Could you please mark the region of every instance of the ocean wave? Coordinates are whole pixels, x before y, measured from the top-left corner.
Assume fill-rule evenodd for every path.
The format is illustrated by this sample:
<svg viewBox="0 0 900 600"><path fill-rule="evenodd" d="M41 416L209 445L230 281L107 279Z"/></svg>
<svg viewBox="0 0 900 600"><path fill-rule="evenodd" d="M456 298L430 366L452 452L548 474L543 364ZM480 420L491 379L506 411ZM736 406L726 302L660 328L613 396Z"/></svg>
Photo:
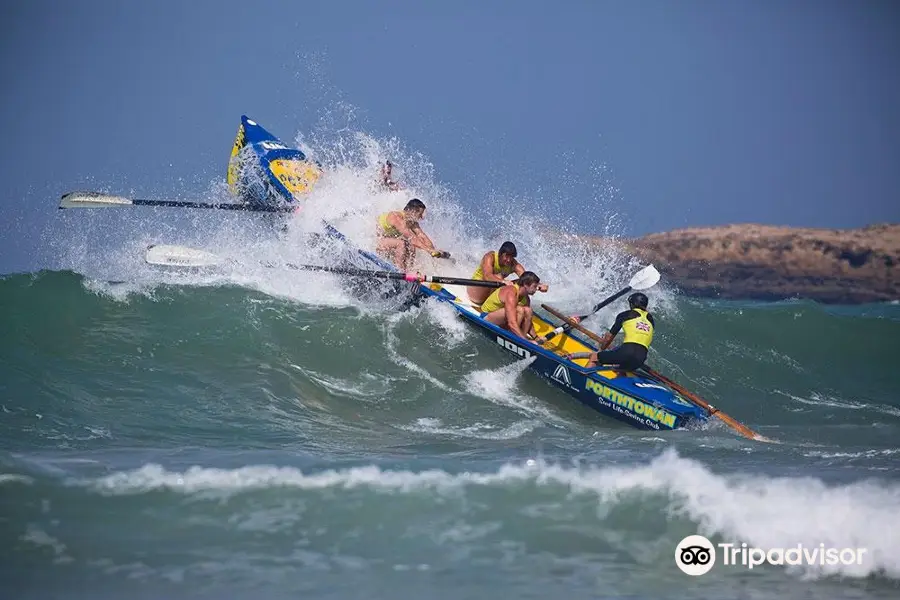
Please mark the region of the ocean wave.
<svg viewBox="0 0 900 600"><path fill-rule="evenodd" d="M868 409L891 416L900 417L900 409L894 406L868 403L854 400L848 400L825 394L816 392L810 392L808 397L801 396L780 390L773 390L777 393L787 397L796 402L802 404L814 406L844 409L845 410L861 410Z"/></svg>
<svg viewBox="0 0 900 600"><path fill-rule="evenodd" d="M566 467L537 460L522 464L506 464L491 472L452 472L436 469L418 471L386 469L373 465L306 473L296 468L258 465L232 469L193 467L178 473L153 464L78 483L106 496L145 494L163 490L180 494L214 493L225 496L270 489L372 491L382 494L464 495L472 489L487 488L513 494L504 498L508 510L527 513L530 500L526 489L543 489L542 494L552 493L556 503L572 502L574 498L594 498L598 520L623 505L642 511L662 511L668 520L687 521L701 534L724 543L742 543L761 548L791 547L801 544L807 547L867 548L867 557L862 564L812 565L802 567L805 577L831 576L864 577L879 573L900 580L900 537L890 525L900 509L900 485L870 480L841 485L828 485L818 479L735 474L719 475L698 461L683 458L671 449L644 464L627 467Z"/></svg>

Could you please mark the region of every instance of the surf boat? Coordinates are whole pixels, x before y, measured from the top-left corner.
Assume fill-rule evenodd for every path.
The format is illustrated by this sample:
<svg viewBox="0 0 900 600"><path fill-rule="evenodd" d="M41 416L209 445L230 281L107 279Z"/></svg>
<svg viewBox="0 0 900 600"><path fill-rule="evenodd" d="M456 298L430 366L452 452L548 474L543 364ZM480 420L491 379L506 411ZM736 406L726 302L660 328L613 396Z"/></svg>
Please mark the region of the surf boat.
<svg viewBox="0 0 900 600"><path fill-rule="evenodd" d="M709 413L660 381L639 373L610 368L586 369L587 359L568 360L566 354L595 351L596 347L571 333L560 334L542 346L522 338L485 320L477 307L468 301L465 286L413 282L405 288L420 300L432 299L452 306L460 316L500 349L522 360L530 360L529 369L553 385L599 413L641 429L652 430L669 430L690 427L707 419ZM266 206L298 206L299 199L311 189L321 172L320 166L312 162L299 150L289 148L254 121L243 115L229 163L228 186L242 202ZM395 266L375 254L354 246L350 240L330 224L322 223L327 237L341 241L347 248L346 258L356 266L400 273ZM534 328L539 335L546 335L556 328L547 318L534 314Z"/></svg>
<svg viewBox="0 0 900 600"><path fill-rule="evenodd" d="M502 350L528 362L529 370L582 403L604 415L644 430L664 430L689 428L715 417L746 438L769 442L773 441L756 433L672 380L645 365L637 372L605 367L587 369L585 358L570 360L570 354L583 354L597 350L594 345L570 331L575 330L594 340L600 337L551 307L542 305L545 310L567 326L554 328L549 319L536 313L532 324L540 337L553 333L552 342L541 345L520 337L483 319L479 308L468 301L464 285L485 285L484 281L403 273L393 265L372 252L362 249L329 223L321 221L322 231L310 237L328 242L328 258L351 264L351 268L285 264L280 266L292 268L343 273L346 280L368 281L377 280L390 285L378 295L396 300L406 296L412 301L400 303L400 308L428 300L450 304L458 315ZM321 165L309 159L301 150L287 146L251 119L243 115L229 161L227 176L228 186L237 201L224 203L132 198L94 191L63 193L59 209L150 206L247 211L270 213L292 213L302 206L302 200L323 173ZM184 268L216 268L224 259L207 252L186 247L156 245L148 249L144 260L156 266ZM596 306L593 313L637 285L638 272L627 287ZM368 284L361 291L371 296L374 291Z"/></svg>
<svg viewBox="0 0 900 600"><path fill-rule="evenodd" d="M565 355L596 351L596 347L575 335L567 333L555 336L543 346L521 337L484 319L478 307L467 300L467 294L464 287L432 284L424 294L453 306L461 317L500 349L522 360L530 360L529 370L585 405L608 417L619 420L639 429L652 430L668 430L694 427L705 421L709 415L706 411L682 396L675 390L657 380L639 373L610 367L586 368L587 358L568 360ZM546 336L558 328L548 320L535 312L533 323L537 336Z"/></svg>

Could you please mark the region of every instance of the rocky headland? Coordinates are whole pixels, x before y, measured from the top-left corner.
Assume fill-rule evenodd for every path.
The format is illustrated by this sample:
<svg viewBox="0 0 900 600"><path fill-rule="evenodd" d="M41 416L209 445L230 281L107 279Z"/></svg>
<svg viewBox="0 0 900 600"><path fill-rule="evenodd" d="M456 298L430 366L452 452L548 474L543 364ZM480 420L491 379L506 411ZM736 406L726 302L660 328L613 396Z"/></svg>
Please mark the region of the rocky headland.
<svg viewBox="0 0 900 600"><path fill-rule="evenodd" d="M900 293L900 224L882 224L846 230L791 228L751 224L682 229L613 242L647 262L652 262L668 280L689 295L734 299L775 300L795 298L809 299L824 303L852 304L899 300ZM611 240L595 240L600 244Z"/></svg>

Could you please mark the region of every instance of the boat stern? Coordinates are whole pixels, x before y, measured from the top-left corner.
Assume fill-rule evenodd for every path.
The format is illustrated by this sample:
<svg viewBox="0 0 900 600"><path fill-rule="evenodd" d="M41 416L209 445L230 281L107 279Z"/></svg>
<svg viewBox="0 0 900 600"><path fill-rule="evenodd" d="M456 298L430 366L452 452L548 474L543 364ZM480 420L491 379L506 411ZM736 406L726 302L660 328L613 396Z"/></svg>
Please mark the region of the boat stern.
<svg viewBox="0 0 900 600"><path fill-rule="evenodd" d="M692 428L705 421L708 417L706 411L683 397L671 388L644 377L636 373L611 369L602 369L593 372L585 378L584 392L589 395L590 399L636 425L646 429L665 430Z"/></svg>
<svg viewBox="0 0 900 600"><path fill-rule="evenodd" d="M226 177L229 191L243 201L269 206L288 206L297 204L300 198L309 193L322 174L321 166L311 160L299 149L289 147L253 120L242 114L241 122L231 150Z"/></svg>

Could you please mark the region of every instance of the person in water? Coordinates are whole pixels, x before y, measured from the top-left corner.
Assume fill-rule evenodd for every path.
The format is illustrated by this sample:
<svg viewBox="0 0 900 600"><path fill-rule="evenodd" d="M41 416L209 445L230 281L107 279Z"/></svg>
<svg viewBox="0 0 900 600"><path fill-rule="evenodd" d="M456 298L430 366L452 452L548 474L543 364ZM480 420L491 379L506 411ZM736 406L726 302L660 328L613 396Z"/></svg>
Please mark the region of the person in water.
<svg viewBox="0 0 900 600"><path fill-rule="evenodd" d="M411 270L417 247L437 258L450 258L450 253L436 249L432 241L422 230L419 223L424 217L426 209L425 203L414 197L407 204L403 210L384 213L378 216L376 233L378 238L376 250L379 254L386 258L405 271Z"/></svg>
<svg viewBox="0 0 900 600"><path fill-rule="evenodd" d="M392 166L393 168L392 161L388 160L381 166L380 173L379 183L382 187L391 191L397 191L401 189L400 184L392 179Z"/></svg>
<svg viewBox="0 0 900 600"><path fill-rule="evenodd" d="M538 291L540 281L538 276L530 271L524 271L517 280L507 285L495 289L481 305L481 317L489 322L509 330L517 336L531 340L542 345L546 340L543 336L537 337L533 322L533 313L530 303L530 297Z"/></svg>
<svg viewBox="0 0 900 600"><path fill-rule="evenodd" d="M639 369L645 363L654 332L654 318L648 311L648 298L644 293L636 292L628 297L629 309L618 314L609 331L603 334L599 352L567 354L565 358L588 358L587 369L602 365L617 366L625 370L631 371ZM606 350L620 331L624 332L623 344L612 350ZM578 322L578 317L572 317L574 321Z"/></svg>
<svg viewBox="0 0 900 600"><path fill-rule="evenodd" d="M526 270L516 259L517 251L515 244L510 241L506 241L500 247L499 251L489 251L483 256L479 265L470 279L502 282L506 285L512 285L511 281L504 279L513 273L521 277ZM487 299L491 292L491 288L472 286L467 286L467 293L470 301L479 306ZM546 293L549 289L546 284L539 284L538 291Z"/></svg>

